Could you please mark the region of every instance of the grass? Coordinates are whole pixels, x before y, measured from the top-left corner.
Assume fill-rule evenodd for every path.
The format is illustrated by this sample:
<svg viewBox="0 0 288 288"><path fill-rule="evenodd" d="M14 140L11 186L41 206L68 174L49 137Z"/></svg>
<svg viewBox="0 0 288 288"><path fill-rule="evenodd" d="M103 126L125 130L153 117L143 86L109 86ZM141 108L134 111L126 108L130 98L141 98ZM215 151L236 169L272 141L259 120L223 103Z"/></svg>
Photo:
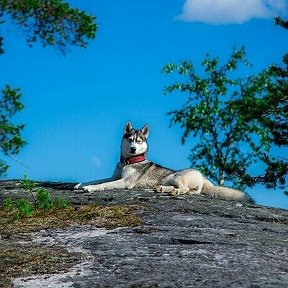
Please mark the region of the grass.
<svg viewBox="0 0 288 288"><path fill-rule="evenodd" d="M74 225L92 225L96 227L110 229L119 227L136 226L141 225L142 221L135 211L137 207L130 205L101 206L94 204L79 206L72 206L68 200L57 197L53 197L49 191L41 187L39 187L25 175L23 180L21 180L21 187L28 196L15 200L10 197L5 199L0 207L0 287L12 287L11 278L18 277L24 277L38 274L57 273L67 271L69 268L83 260L84 255L80 253L68 253L65 249L58 247L51 247L35 245L31 242L32 233L40 230L58 228L63 228Z"/></svg>
<svg viewBox="0 0 288 288"><path fill-rule="evenodd" d="M73 254L69 253L62 248L53 248L36 246L16 243L6 241L0 245L0 287L12 287L10 279L16 277L21 277L30 276L34 274L43 274L64 272L76 264L82 261L83 255L79 253L75 253Z"/></svg>
<svg viewBox="0 0 288 288"><path fill-rule="evenodd" d="M17 210L11 209L12 210L0 209L0 235L32 232L50 228L61 228L75 224L88 224L109 229L113 229L118 227L133 226L141 225L142 221L135 212L136 206L120 205L105 207L91 204L78 207L70 207L63 209L53 208L55 209L42 209L34 210L28 217L15 217L15 212L17 215Z"/></svg>
<svg viewBox="0 0 288 288"><path fill-rule="evenodd" d="M30 233L45 229L58 228L62 228L76 224L91 225L102 228L111 229L119 227L136 226L141 225L143 222L135 212L136 206L122 205L110 206L106 207L97 205L71 206L65 208L54 206L50 209L38 208L28 212L27 215L20 213L16 205L12 205L13 201L7 200L5 204L0 209L0 287L11 287L10 279L14 277L23 277L35 274L58 273L61 271L65 271L82 260L83 254L71 254L59 247L50 247L32 245L29 241ZM18 241L23 239L27 240L24 244ZM20 204L26 206L27 202Z"/></svg>

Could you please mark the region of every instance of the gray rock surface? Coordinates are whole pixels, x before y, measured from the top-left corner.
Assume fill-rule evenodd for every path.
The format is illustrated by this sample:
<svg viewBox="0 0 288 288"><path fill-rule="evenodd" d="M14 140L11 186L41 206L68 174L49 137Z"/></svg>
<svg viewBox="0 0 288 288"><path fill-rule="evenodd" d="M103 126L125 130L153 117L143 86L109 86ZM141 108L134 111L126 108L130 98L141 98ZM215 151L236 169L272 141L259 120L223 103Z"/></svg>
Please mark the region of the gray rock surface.
<svg viewBox="0 0 288 288"><path fill-rule="evenodd" d="M288 287L288 211L284 210L209 198L201 196L188 196L174 197L164 194L159 194L149 190L135 190L107 191L90 194L73 190L73 184L53 183L40 183L55 194L68 198L75 204L83 204L96 202L102 205L129 204L138 204L137 212L144 221L142 226L131 228L120 228L108 231L94 227L80 225L58 230L41 231L34 234L34 241L43 245L62 245L72 252L85 252L87 256L86 262L76 265L70 272L57 275L34 276L26 279L14 279L14 287L179 287ZM6 196L22 197L16 181L1 181L0 201Z"/></svg>

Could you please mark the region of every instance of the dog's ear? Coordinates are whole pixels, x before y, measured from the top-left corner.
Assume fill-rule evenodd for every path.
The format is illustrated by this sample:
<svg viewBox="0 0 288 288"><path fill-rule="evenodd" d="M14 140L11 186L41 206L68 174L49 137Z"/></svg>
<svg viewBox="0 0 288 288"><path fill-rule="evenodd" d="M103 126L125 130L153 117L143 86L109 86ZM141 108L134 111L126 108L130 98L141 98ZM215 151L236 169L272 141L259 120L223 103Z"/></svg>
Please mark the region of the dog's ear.
<svg viewBox="0 0 288 288"><path fill-rule="evenodd" d="M145 137L147 139L149 135L149 126L146 124L141 130L141 131Z"/></svg>
<svg viewBox="0 0 288 288"><path fill-rule="evenodd" d="M125 134L130 133L133 129L132 125L130 121L127 121L127 123L125 125L123 133Z"/></svg>

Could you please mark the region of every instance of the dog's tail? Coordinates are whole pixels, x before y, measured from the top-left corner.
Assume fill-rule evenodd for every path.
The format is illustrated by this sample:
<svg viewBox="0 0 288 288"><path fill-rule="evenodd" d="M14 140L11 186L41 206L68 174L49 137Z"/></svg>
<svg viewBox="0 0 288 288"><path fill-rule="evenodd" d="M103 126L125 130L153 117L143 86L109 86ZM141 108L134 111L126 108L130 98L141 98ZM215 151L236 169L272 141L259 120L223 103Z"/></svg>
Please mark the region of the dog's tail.
<svg viewBox="0 0 288 288"><path fill-rule="evenodd" d="M202 188L202 193L208 195L208 196L227 200L241 201L243 202L254 203L253 199L251 198L245 193L241 191L234 189L226 187L220 186L216 186L211 182L207 179L204 179L204 184Z"/></svg>

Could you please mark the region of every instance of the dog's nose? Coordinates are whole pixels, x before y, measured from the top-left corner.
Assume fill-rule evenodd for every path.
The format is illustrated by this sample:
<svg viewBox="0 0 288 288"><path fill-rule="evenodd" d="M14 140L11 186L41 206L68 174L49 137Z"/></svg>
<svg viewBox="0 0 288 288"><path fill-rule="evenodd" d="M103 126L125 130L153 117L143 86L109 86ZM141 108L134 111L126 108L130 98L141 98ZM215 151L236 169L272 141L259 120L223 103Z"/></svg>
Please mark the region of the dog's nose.
<svg viewBox="0 0 288 288"><path fill-rule="evenodd" d="M131 147L130 149L131 153L135 153L136 152L136 148L135 147Z"/></svg>

